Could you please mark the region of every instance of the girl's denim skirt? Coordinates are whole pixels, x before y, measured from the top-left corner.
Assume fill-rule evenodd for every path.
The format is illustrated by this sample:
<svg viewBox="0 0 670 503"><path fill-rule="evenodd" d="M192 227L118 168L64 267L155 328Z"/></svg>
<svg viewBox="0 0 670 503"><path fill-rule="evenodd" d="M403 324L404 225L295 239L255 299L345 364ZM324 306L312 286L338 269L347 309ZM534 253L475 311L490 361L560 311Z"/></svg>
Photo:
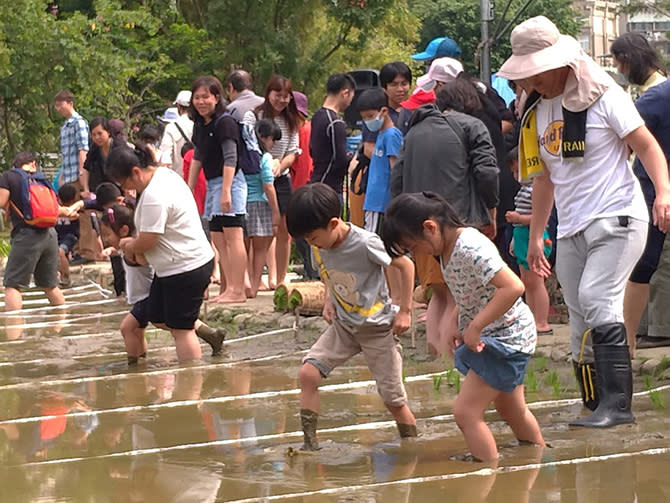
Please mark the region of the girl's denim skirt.
<svg viewBox="0 0 670 503"><path fill-rule="evenodd" d="M510 348L494 337L484 335L480 340L486 345L481 353L476 353L470 350L465 344L461 344L456 350L454 356L454 365L464 376L471 369L490 386L495 389L510 394L518 385L523 384L526 371L531 355L520 352Z"/></svg>

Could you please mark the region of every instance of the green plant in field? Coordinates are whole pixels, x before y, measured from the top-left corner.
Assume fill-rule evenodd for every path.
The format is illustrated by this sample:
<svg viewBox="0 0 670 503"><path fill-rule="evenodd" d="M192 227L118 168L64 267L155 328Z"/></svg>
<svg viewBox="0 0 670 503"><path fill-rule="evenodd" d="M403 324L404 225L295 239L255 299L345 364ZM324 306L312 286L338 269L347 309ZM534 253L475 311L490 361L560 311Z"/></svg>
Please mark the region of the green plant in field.
<svg viewBox="0 0 670 503"><path fill-rule="evenodd" d="M656 369L655 373L656 377L660 377L666 369L670 368L670 358L663 356L659 364Z"/></svg>
<svg viewBox="0 0 670 503"><path fill-rule="evenodd" d="M435 391L439 391L443 378L446 377L446 373L445 373L437 375L433 375L432 379L433 381L433 388Z"/></svg>
<svg viewBox="0 0 670 503"><path fill-rule="evenodd" d="M662 394L659 390L654 389L651 376L647 375L643 379L645 390L649 392L649 397L651 401L655 408L660 409L665 409L665 400Z"/></svg>
<svg viewBox="0 0 670 503"><path fill-rule="evenodd" d="M527 372L525 382L526 389L531 392L536 392L538 387L538 384L536 376L534 371L530 369Z"/></svg>
<svg viewBox="0 0 670 503"><path fill-rule="evenodd" d="M440 374L435 375L434 374L432 378L433 382L433 389L438 392L443 382L455 389L457 394L460 392L460 374L455 368L451 368Z"/></svg>
<svg viewBox="0 0 670 503"><path fill-rule="evenodd" d="M556 397L560 396L561 389L561 385L557 371L551 371L545 378L544 383L553 388L553 396Z"/></svg>
<svg viewBox="0 0 670 503"><path fill-rule="evenodd" d="M542 372L547 370L547 365L548 361L547 357L542 356L538 356L538 357L532 359L530 367L535 372Z"/></svg>
<svg viewBox="0 0 670 503"><path fill-rule="evenodd" d="M461 384L460 377L460 373L455 369L451 369L447 372L449 373L448 379L451 385L453 385L455 389L457 394L460 392Z"/></svg>

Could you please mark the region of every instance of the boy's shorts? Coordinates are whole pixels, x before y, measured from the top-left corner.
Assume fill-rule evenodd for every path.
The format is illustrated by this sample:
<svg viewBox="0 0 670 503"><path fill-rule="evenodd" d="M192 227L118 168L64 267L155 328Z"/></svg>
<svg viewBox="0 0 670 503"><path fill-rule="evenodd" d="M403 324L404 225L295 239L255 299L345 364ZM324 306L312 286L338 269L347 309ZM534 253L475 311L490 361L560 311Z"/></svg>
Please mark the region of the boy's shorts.
<svg viewBox="0 0 670 503"><path fill-rule="evenodd" d="M10 241L11 247L4 274L4 286L21 290L29 287L31 278L34 274L34 281L36 286L42 288L50 288L58 286L58 273L59 259L58 244L56 232L54 228L42 229L24 227L17 231Z"/></svg>
<svg viewBox="0 0 670 503"><path fill-rule="evenodd" d="M516 258L517 264L527 270L530 270L527 258L529 239L529 226L515 226L513 229L513 240L514 238L513 250ZM548 245L546 240L549 240L549 235L546 228L543 234L543 241L545 242L544 249L544 254L547 259L550 256L552 248L551 241Z"/></svg>
<svg viewBox="0 0 670 503"><path fill-rule="evenodd" d="M76 234L69 233L64 235L58 239L59 243L59 248L63 250L67 256L69 254L77 243L79 238Z"/></svg>
<svg viewBox="0 0 670 503"><path fill-rule="evenodd" d="M360 352L364 354L368 367L377 383L377 390L385 404L396 407L400 407L406 404L407 399L402 377L402 358L399 345L393 333L391 325L371 325L353 326L336 319L319 338L303 359L303 363L309 363L319 370L323 377L328 377L332 370Z"/></svg>

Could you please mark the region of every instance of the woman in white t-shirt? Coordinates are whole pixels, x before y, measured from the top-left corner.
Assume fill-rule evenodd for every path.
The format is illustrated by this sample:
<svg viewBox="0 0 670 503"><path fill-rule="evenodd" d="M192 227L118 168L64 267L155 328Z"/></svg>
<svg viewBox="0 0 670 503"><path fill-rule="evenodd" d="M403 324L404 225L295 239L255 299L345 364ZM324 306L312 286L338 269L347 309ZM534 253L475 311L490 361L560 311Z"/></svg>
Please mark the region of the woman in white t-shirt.
<svg viewBox="0 0 670 503"><path fill-rule="evenodd" d="M561 34L547 17L540 16L524 21L513 30L511 37L513 55L500 67L499 75L515 81L529 94L522 120L519 149L522 179L533 177L532 214L527 260L534 271L547 277L550 265L544 256L542 235L555 199L558 215L556 272L569 310L572 354L584 404L595 412L570 424L577 426L606 427L635 421L631 412L632 388L632 370L623 317L623 298L626 281L643 251L647 233L648 214L640 185L628 163L629 147L641 159L656 189L653 216L654 223L664 232L670 225L670 185L665 157L629 97L582 49L574 38Z"/></svg>
<svg viewBox="0 0 670 503"><path fill-rule="evenodd" d="M149 321L155 325L170 330L175 340L178 359L182 361L201 358L201 351L194 328L212 271L214 255L202 228L196 204L191 191L181 177L167 167L157 167L152 155L144 145L139 145L134 149L119 147L110 153L106 168L107 176L119 183L124 191L135 190L138 196L134 219L138 233L137 237L126 242L122 247L125 256L133 263L136 254L143 254L155 271L149 298Z"/></svg>

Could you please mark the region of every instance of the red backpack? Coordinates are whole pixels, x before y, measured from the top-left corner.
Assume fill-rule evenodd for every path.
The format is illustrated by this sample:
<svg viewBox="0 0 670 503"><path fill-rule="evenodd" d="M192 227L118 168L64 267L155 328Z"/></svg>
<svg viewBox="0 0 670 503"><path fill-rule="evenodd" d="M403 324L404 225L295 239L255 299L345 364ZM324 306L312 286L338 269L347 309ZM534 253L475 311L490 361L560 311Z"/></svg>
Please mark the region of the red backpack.
<svg viewBox="0 0 670 503"><path fill-rule="evenodd" d="M20 194L20 207L10 200L11 206L24 221L28 225L43 228L54 227L58 219L58 204L56 194L51 185L41 172L29 173L22 169L13 167L13 171L17 172L21 175Z"/></svg>

